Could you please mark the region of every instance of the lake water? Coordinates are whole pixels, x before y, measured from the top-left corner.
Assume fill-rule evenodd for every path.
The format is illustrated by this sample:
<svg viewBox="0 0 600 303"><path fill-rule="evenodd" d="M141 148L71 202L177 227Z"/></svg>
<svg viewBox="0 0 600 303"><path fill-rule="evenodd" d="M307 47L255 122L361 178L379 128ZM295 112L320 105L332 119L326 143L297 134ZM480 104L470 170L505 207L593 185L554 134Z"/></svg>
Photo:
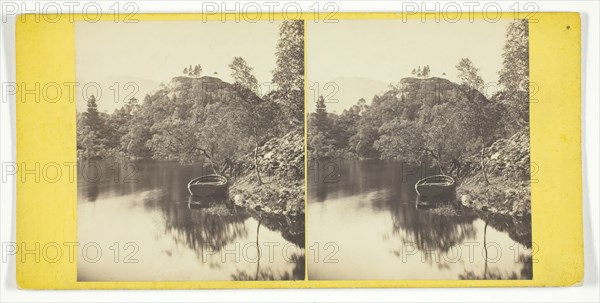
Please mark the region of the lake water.
<svg viewBox="0 0 600 303"><path fill-rule="evenodd" d="M203 174L202 165L183 166L175 162L145 160L125 163L105 162L80 162L78 166L78 238L79 242L78 281L144 281L235 280L304 279L304 235L289 235L284 219L253 213L231 206L215 203L209 208L190 207L187 184L192 178Z"/></svg>
<svg viewBox="0 0 600 303"><path fill-rule="evenodd" d="M310 166L308 189L308 279L320 280L407 279L532 279L531 226L528 219L493 216L484 218L465 208L452 215L444 215L428 210L416 209L415 202L417 197L413 186L417 180L435 172L397 162L371 161L332 161Z"/></svg>

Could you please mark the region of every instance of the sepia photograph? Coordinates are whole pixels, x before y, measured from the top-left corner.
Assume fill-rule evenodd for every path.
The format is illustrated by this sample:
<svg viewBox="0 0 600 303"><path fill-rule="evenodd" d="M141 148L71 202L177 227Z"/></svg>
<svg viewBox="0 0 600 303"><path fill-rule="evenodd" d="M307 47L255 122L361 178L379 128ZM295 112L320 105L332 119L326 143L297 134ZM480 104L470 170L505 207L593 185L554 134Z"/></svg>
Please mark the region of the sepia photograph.
<svg viewBox="0 0 600 303"><path fill-rule="evenodd" d="M531 204L530 183L535 181L536 165L530 162L529 101L529 21L520 19L442 21L396 20L341 20L337 23L309 23L306 28L307 58L308 199L307 216L308 275L310 280L533 280L533 255L536 250L531 238Z"/></svg>
<svg viewBox="0 0 600 303"><path fill-rule="evenodd" d="M77 89L77 215L79 251L77 265L77 281L172 281L303 280L305 276L304 93L304 20L292 20L249 22L198 21L143 21L135 23L95 22L75 22L75 46Z"/></svg>
<svg viewBox="0 0 600 303"><path fill-rule="evenodd" d="M598 276L598 178L600 88L598 84L600 2L588 1L434 1L411 2L365 1L39 1L1 1L0 125L2 258L0 302L106 301L147 302L318 302L322 301L369 302L599 301Z"/></svg>

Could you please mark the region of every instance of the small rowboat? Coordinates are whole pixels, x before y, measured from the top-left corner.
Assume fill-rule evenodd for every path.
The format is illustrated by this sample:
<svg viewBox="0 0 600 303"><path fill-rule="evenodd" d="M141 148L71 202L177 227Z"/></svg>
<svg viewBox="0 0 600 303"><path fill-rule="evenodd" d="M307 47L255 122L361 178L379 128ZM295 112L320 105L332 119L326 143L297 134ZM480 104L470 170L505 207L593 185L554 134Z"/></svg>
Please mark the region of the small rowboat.
<svg viewBox="0 0 600 303"><path fill-rule="evenodd" d="M218 194L224 193L227 187L228 183L227 179L220 175L213 174L199 177L192 180L188 183L188 189L191 195L201 197L205 197L213 195Z"/></svg>
<svg viewBox="0 0 600 303"><path fill-rule="evenodd" d="M455 186L455 182L453 178L449 176L443 175L435 175L419 180L415 185L415 189L418 195L422 197L435 197L451 193Z"/></svg>

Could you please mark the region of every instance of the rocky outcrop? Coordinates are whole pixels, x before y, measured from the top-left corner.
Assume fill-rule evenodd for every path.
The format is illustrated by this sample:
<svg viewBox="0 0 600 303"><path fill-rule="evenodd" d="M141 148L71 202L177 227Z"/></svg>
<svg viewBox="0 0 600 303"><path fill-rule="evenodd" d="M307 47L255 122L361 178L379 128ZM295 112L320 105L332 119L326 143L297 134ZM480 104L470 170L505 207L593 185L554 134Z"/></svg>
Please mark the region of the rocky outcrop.
<svg viewBox="0 0 600 303"><path fill-rule="evenodd" d="M479 91L466 89L460 85L443 78L434 77L423 79L410 77L402 79L396 89L397 94L396 97L401 100L418 100L422 103L430 105L436 104L442 102L452 102L461 99L466 99L479 101L488 100Z"/></svg>
<svg viewBox="0 0 600 303"><path fill-rule="evenodd" d="M263 184L260 184L254 168L254 154L247 155L242 159L245 168L235 180L230 188L230 197L236 205L267 213L289 216L303 216L304 212L304 138L302 134L291 132L282 137L269 140L258 149L259 167Z"/></svg>
<svg viewBox="0 0 600 303"><path fill-rule="evenodd" d="M458 198L463 205L476 209L493 213L515 216L528 216L531 212L530 173L530 155L529 134L528 130L519 132L506 139L499 139L485 150L484 162L490 185L486 184L480 165L481 160L480 155L474 154L466 161L471 168L463 178L457 189Z"/></svg>

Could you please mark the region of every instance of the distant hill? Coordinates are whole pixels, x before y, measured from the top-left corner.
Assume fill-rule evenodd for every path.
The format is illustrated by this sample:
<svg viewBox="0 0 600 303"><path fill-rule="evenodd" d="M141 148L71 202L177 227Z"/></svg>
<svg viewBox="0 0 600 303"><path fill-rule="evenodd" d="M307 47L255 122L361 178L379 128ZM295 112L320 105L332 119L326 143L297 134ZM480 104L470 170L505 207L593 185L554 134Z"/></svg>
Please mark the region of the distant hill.
<svg viewBox="0 0 600 303"><path fill-rule="evenodd" d="M359 77L342 77L331 80L325 81L318 81L319 86L319 94L327 98L328 94L334 91L334 87L325 87L326 84L330 83L336 85L338 89L338 91L328 99L337 99L338 103L327 102L328 111L340 113L345 109L349 108L356 103L360 98L364 98L367 102L368 105L374 96L386 90L388 83L371 79ZM311 87L315 87L316 82L314 82L309 85L309 91L307 93L309 98L308 111L313 113L315 109L316 100L314 100L314 91L310 90Z"/></svg>
<svg viewBox="0 0 600 303"><path fill-rule="evenodd" d="M90 83L97 83L101 90L101 94L98 100L98 111L103 112L111 113L116 109L121 108L126 100L132 97L142 101L147 94L152 94L160 89L160 83L151 80L134 77L111 77L100 80L88 79L78 79L77 95L76 102L78 112L86 111L87 105L87 101L83 96L83 87L87 84L89 88L87 94L96 94L93 87ZM115 92L118 92L118 101L115 96Z"/></svg>

